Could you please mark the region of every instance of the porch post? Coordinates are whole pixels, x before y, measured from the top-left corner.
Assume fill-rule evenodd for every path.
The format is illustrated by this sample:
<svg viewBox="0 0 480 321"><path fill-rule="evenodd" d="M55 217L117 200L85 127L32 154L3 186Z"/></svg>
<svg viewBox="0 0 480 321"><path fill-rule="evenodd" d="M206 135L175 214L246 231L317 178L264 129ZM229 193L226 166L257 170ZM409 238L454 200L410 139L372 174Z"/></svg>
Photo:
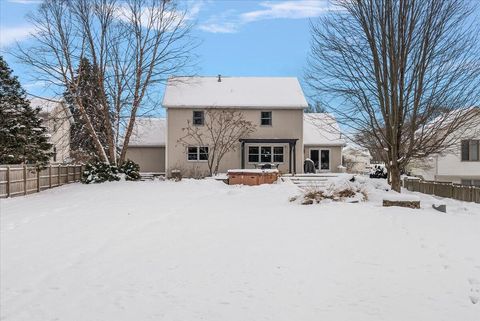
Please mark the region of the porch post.
<svg viewBox="0 0 480 321"><path fill-rule="evenodd" d="M245 149L244 151L245 146L245 142L243 140L241 143L241 169L244 169L245 167Z"/></svg>
<svg viewBox="0 0 480 321"><path fill-rule="evenodd" d="M289 143L289 172L291 175L292 171L292 143Z"/></svg>
<svg viewBox="0 0 480 321"><path fill-rule="evenodd" d="M296 140L293 144L293 173L296 174Z"/></svg>

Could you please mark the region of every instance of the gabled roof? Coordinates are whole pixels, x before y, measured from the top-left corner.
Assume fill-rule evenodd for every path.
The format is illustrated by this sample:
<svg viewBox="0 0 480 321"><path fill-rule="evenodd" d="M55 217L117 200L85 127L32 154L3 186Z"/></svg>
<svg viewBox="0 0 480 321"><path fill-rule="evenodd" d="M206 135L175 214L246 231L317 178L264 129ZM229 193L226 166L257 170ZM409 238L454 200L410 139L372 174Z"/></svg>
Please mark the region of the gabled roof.
<svg viewBox="0 0 480 321"><path fill-rule="evenodd" d="M135 147L144 147L165 146L166 138L166 118L155 118L139 117L136 118L134 127L130 139L129 146Z"/></svg>
<svg viewBox="0 0 480 321"><path fill-rule="evenodd" d="M221 76L221 81L218 81L218 77L178 77L170 78L167 85L162 105L166 108L193 107L209 108L220 107L227 108L231 107L248 108L289 108L302 109L308 106L297 78L293 77L227 77Z"/></svg>
<svg viewBox="0 0 480 321"><path fill-rule="evenodd" d="M40 113L50 114L51 113L57 108L63 108L63 102L59 100L42 98L36 97L32 97L34 98L29 98L30 104L33 108L40 108Z"/></svg>
<svg viewBox="0 0 480 321"><path fill-rule="evenodd" d="M342 138L339 126L334 116L328 113L304 113L303 132L303 141L304 145L340 146L345 146L345 140Z"/></svg>

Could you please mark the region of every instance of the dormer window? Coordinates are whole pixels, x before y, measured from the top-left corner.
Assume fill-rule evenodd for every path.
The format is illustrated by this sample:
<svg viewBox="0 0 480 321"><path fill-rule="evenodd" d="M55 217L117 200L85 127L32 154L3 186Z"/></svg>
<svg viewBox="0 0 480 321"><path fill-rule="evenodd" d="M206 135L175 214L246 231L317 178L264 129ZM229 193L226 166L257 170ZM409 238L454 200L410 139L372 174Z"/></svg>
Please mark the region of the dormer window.
<svg viewBox="0 0 480 321"><path fill-rule="evenodd" d="M198 126L203 126L204 124L204 111L193 111L193 125Z"/></svg>
<svg viewBox="0 0 480 321"><path fill-rule="evenodd" d="M272 112L270 111L262 111L261 114L261 122L260 122L262 126L271 126L272 124Z"/></svg>

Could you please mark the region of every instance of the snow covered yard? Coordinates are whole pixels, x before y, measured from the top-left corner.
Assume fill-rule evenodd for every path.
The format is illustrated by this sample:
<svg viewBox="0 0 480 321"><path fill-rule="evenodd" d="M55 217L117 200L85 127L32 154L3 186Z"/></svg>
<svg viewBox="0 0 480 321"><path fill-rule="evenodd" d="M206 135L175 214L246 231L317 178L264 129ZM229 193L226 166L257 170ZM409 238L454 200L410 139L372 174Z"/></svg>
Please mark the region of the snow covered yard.
<svg viewBox="0 0 480 321"><path fill-rule="evenodd" d="M381 208L380 194L363 203L353 204L335 202L305 206L287 200L298 192L297 187L286 183L253 187L231 186L212 180L185 180L181 182L118 182L95 185L72 184L33 195L0 201L1 218L1 320L213 320L286 320L449 320L480 321L480 205L446 200L448 213L444 214L431 209L432 197L420 194L423 209Z"/></svg>

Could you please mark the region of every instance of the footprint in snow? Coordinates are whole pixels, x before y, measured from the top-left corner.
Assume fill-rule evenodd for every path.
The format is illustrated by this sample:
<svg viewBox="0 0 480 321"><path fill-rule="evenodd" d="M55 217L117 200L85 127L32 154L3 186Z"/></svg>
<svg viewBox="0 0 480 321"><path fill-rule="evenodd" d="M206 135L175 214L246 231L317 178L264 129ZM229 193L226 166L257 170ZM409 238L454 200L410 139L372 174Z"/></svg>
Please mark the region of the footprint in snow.
<svg viewBox="0 0 480 321"><path fill-rule="evenodd" d="M470 278L468 281L471 287L470 291L470 295L469 297L472 303L472 304L476 304L480 302L480 281L476 280L478 279Z"/></svg>

